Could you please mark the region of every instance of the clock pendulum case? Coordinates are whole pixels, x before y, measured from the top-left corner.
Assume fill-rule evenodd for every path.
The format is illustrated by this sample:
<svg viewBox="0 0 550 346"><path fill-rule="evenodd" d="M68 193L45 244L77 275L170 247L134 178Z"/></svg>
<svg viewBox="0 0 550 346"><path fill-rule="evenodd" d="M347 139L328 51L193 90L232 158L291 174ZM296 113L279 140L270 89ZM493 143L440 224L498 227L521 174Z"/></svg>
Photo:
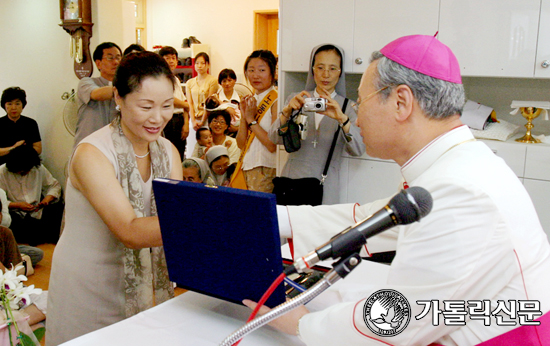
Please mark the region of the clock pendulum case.
<svg viewBox="0 0 550 346"><path fill-rule="evenodd" d="M69 49L70 54L74 61L74 69L76 76L80 79L84 77L91 77L93 70L93 63L89 48L90 38L92 35L91 0L60 0L60 15L61 21L59 25L71 36Z"/></svg>

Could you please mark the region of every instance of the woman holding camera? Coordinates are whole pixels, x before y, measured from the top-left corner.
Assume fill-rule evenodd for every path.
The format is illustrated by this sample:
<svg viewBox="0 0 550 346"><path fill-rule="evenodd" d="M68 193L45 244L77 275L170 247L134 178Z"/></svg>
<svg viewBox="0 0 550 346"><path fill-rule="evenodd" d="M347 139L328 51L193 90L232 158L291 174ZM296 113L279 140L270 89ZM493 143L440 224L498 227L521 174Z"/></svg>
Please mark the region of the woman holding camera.
<svg viewBox="0 0 550 346"><path fill-rule="evenodd" d="M324 182L322 204L336 204L340 202L339 175L342 156L344 149L349 155L360 156L366 149L361 139L359 129L355 123L357 117L353 107L356 102L346 99L345 78L343 71L344 51L340 48L331 44L325 44L316 47L312 50L306 86L306 90L292 96L283 108L278 118L270 128L270 138L278 144L282 144L281 133L285 131L285 127L291 116L302 109L302 114L299 118L307 132L303 133L301 143L301 148L297 151L290 153L288 160L283 169L282 176L293 179L308 178L316 178L321 180L322 176L336 132L338 132L326 179ZM325 98L326 110L321 112L303 111L302 107L306 102L306 98ZM310 101L314 108L318 105Z"/></svg>

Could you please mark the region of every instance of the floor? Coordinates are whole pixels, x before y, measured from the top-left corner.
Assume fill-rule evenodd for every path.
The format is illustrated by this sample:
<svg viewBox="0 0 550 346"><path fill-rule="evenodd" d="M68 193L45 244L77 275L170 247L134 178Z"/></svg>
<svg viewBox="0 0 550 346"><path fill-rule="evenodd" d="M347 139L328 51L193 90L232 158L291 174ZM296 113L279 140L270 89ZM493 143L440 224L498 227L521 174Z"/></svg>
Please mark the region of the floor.
<svg viewBox="0 0 550 346"><path fill-rule="evenodd" d="M48 290L50 274L51 270L52 258L55 247L55 245L51 244L45 244L37 246L43 250L45 254L43 260L34 267L35 273L28 277L27 285L31 285L34 284L36 288L40 288L44 290ZM187 291L181 288L175 288L175 294L176 296L181 294ZM41 345L44 346L45 344L45 339L41 340Z"/></svg>

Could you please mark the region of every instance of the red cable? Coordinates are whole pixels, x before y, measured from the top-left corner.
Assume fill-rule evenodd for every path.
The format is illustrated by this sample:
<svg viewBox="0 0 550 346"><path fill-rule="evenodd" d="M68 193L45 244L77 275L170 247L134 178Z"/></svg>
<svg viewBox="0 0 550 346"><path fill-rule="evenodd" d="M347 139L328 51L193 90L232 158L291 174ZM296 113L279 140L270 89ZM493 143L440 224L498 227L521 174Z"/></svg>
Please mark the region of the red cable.
<svg viewBox="0 0 550 346"><path fill-rule="evenodd" d="M259 301L258 302L256 307L255 307L247 321L247 323L254 319L256 316L259 310L264 304L275 290L283 281L285 277L285 273L281 273L274 281L263 295ZM240 340L233 344L233 346L237 346L240 342L243 339L240 339Z"/></svg>

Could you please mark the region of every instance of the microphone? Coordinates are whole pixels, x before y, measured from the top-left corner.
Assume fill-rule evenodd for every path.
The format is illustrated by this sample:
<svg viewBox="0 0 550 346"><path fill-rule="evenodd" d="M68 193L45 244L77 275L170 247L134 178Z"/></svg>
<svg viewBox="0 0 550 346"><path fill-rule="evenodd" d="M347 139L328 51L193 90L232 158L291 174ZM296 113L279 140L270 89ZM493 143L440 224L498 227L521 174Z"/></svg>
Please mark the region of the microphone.
<svg viewBox="0 0 550 346"><path fill-rule="evenodd" d="M326 259L336 259L359 251L361 246L365 244L369 238L397 225L405 225L418 221L429 213L432 209L433 201L431 194L423 188L414 186L406 190L402 190L390 200L388 204L379 211L354 225L351 226L333 237L326 243L318 247L313 251L301 258L295 261L294 265L288 266L285 270L285 274L289 275L295 272L303 273L309 271L317 263Z"/></svg>

